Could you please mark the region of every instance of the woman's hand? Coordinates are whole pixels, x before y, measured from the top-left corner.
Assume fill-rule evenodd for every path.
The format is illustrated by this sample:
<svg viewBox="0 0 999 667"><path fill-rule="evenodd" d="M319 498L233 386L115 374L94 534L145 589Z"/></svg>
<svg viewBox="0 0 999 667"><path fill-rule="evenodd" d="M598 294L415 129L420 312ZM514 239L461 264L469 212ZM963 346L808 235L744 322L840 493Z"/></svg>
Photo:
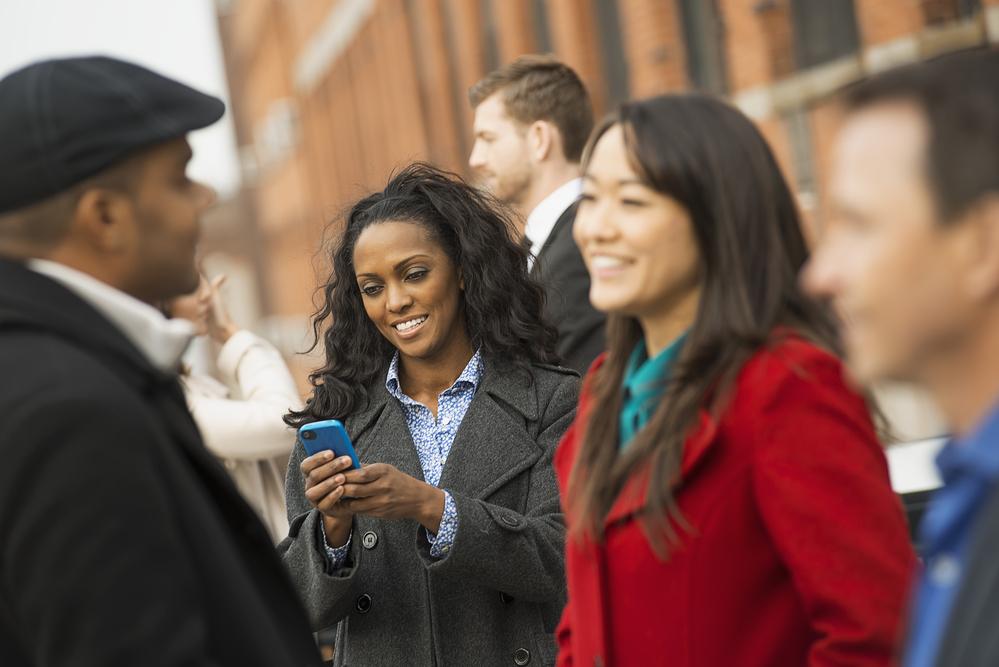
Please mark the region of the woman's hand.
<svg viewBox="0 0 999 667"><path fill-rule="evenodd" d="M227 342L239 329L232 320L221 299L220 289L226 279L226 275L219 275L213 279L208 284L205 296L207 302L206 323L208 332L212 339L221 344Z"/></svg>
<svg viewBox="0 0 999 667"><path fill-rule="evenodd" d="M444 508L445 496L440 489L414 478L385 463L376 463L365 466L358 470L351 470L341 475L346 480L342 487L342 493L347 499L340 502L352 512L378 518L395 519L409 518L417 521L433 534L438 532Z"/></svg>
<svg viewBox="0 0 999 667"><path fill-rule="evenodd" d="M299 467L305 479L305 497L323 516L324 528L328 544L335 547L343 546L347 541L352 526L353 512L343 503L345 476L341 473L351 467L351 457L334 458L333 452L323 451L304 459Z"/></svg>

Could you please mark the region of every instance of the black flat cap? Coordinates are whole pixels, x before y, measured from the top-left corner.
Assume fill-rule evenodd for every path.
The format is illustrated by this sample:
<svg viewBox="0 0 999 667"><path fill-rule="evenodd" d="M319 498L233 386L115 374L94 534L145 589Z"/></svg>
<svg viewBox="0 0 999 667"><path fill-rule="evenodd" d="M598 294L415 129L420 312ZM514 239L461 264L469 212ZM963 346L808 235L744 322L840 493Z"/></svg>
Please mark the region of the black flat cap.
<svg viewBox="0 0 999 667"><path fill-rule="evenodd" d="M214 123L223 115L225 107L221 100L137 65L108 57L95 56L50 60L32 64L0 80L0 213L24 207L56 194L120 161L142 148L181 136Z"/></svg>

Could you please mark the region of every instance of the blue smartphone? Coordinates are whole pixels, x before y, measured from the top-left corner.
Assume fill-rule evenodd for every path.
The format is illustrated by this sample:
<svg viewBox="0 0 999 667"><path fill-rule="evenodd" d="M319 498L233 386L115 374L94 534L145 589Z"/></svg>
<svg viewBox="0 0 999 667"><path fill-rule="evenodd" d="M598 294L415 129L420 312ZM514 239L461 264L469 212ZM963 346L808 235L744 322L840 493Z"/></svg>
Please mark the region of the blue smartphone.
<svg viewBox="0 0 999 667"><path fill-rule="evenodd" d="M359 469L361 466L351 441L342 423L338 420L324 420L304 425L298 429L298 438L309 456L325 450L331 450L336 457L349 456L352 461L352 469Z"/></svg>

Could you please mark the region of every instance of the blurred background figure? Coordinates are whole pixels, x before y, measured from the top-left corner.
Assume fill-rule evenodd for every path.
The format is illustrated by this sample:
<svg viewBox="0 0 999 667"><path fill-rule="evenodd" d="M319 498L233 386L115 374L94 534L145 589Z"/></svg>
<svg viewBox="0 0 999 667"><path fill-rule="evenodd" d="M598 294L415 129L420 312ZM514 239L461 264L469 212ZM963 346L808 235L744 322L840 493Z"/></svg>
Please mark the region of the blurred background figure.
<svg viewBox="0 0 999 667"><path fill-rule="evenodd" d="M171 317L187 319L194 325L196 335L208 337L217 347L216 363L219 379L186 366L182 369L181 379L186 399L208 449L222 462L243 496L263 520L275 543L286 537L288 527L284 495L284 484L288 459L295 440L295 433L284 424L283 417L288 411L301 409L302 402L290 373L280 353L267 341L235 325L222 301L220 291L226 276L219 276L210 281L202 274L197 292L168 301L165 308Z"/></svg>
<svg viewBox="0 0 999 667"><path fill-rule="evenodd" d="M590 278L571 233L580 191L579 160L593 124L593 109L585 87L572 69L549 56L525 56L487 75L470 89L469 98L474 111L474 142L468 164L484 186L496 197L516 209L524 226L518 230L531 253L529 264L532 273L546 289L545 315L559 332L557 350L564 364L583 375L604 347L604 318L588 301Z"/></svg>
<svg viewBox="0 0 999 667"><path fill-rule="evenodd" d="M994 48L948 56L927 64L914 65L873 78L846 94L846 119L836 142L831 184L835 213L821 238L818 250L804 275L805 285L815 294L830 298L838 311L853 376L865 383L886 379L914 383L929 390L953 427L954 437L935 459L945 486L935 495L918 531L925 565L914 599L904 665L911 667L999 664L999 556L999 264L999 51Z"/></svg>
<svg viewBox="0 0 999 667"><path fill-rule="evenodd" d="M628 103L595 130L584 158L584 187L574 233L592 278L591 302L608 315L608 350L586 377L577 418L555 456L567 525L568 602L559 631L559 665L688 665L753 667L823 665L882 667L893 665L914 558L901 505L891 489L885 458L865 399L849 386L837 355L841 347L829 311L802 293L796 276L808 255L796 206L768 146L748 118L719 100L701 95L674 95Z"/></svg>

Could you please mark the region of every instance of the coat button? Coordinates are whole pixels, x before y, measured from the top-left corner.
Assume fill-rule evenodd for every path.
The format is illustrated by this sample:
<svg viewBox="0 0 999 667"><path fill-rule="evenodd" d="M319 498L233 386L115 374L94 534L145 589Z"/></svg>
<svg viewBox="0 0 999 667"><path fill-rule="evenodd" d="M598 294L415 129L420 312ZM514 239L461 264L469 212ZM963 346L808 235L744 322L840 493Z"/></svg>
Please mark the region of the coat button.
<svg viewBox="0 0 999 667"><path fill-rule="evenodd" d="M529 651L525 648L518 648L514 653L514 660L515 664L522 667L529 664L531 656Z"/></svg>
<svg viewBox="0 0 999 667"><path fill-rule="evenodd" d="M369 550L372 549L376 546L378 541L378 537L376 533L372 531L368 531L363 534L362 540L362 545L364 548Z"/></svg>
<svg viewBox="0 0 999 667"><path fill-rule="evenodd" d="M520 525L520 521L517 517L509 515L504 514L499 518L503 523L510 527L517 527Z"/></svg>
<svg viewBox="0 0 999 667"><path fill-rule="evenodd" d="M502 604L509 604L515 601L513 597L505 593L500 592L500 597Z"/></svg>
<svg viewBox="0 0 999 667"><path fill-rule="evenodd" d="M365 614L370 610L372 602L371 596L367 594L363 594L358 597L355 603L355 607L358 613Z"/></svg>

